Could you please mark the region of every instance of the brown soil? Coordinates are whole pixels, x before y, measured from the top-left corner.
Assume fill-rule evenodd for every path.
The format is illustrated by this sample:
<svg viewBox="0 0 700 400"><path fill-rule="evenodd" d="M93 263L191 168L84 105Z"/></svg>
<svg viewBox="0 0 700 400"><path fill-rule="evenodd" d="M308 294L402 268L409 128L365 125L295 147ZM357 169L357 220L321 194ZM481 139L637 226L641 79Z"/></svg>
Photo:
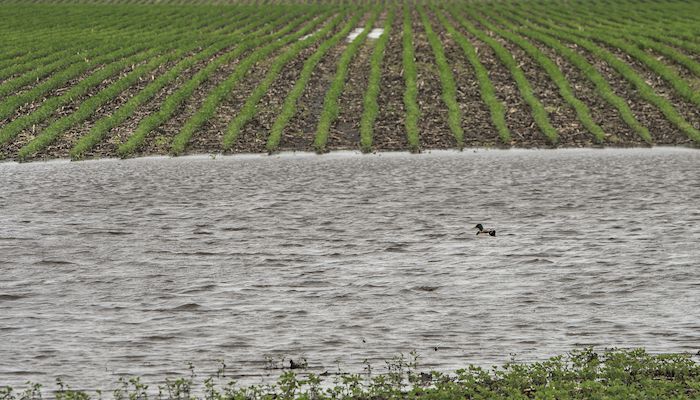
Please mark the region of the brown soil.
<svg viewBox="0 0 700 400"><path fill-rule="evenodd" d="M403 96L405 85L403 76L402 57L402 10L397 7L390 37L385 48L380 83L380 89L377 100L379 112L373 130L373 147L377 150L403 150L407 148L407 141L405 127L405 110L403 102Z"/></svg>
<svg viewBox="0 0 700 400"><path fill-rule="evenodd" d="M418 121L418 126L420 138L420 145L422 149L440 149L455 148L457 144L455 137L448 125L448 109L442 98L442 87L438 69L432 48L428 41L424 26L418 13L414 11L412 18L413 35L417 69L418 103L420 110L420 117ZM440 31L439 26L434 26L433 31Z"/></svg>
<svg viewBox="0 0 700 400"><path fill-rule="evenodd" d="M636 89L610 66L605 61L594 56L587 51L574 44L568 43L564 43L570 48L586 58L588 62L600 72L612 88L615 94L626 100L633 114L641 124L648 128L655 144L689 144L688 138L681 132L669 121L665 117L657 107L647 102L639 96Z"/></svg>
<svg viewBox="0 0 700 400"><path fill-rule="evenodd" d="M463 50L442 27L436 18L431 18L434 31L438 32L454 77L457 91L457 100L462 113L462 127L464 131L464 144L468 147L491 147L501 145L497 132L491 121L490 112L488 108L481 98L480 87L473 68L466 57Z"/></svg>

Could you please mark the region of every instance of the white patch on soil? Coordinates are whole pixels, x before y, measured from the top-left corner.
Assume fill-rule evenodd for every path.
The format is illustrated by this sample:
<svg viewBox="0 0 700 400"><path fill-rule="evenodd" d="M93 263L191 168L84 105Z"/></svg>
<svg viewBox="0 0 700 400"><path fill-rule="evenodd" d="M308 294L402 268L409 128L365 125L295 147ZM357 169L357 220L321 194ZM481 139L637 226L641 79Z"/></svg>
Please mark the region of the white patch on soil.
<svg viewBox="0 0 700 400"><path fill-rule="evenodd" d="M368 38L371 39L379 39L379 37L383 34L384 30L383 28L375 28L368 34Z"/></svg>
<svg viewBox="0 0 700 400"><path fill-rule="evenodd" d="M364 28L356 28L348 35L347 40L349 42L351 42L357 38L364 30Z"/></svg>

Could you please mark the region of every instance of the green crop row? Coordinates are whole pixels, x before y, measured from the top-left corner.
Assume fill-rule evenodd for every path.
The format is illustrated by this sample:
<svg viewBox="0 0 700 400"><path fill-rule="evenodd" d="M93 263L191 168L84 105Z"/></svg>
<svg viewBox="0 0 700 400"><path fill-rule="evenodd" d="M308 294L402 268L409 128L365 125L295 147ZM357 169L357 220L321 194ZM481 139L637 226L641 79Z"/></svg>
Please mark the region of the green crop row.
<svg viewBox="0 0 700 400"><path fill-rule="evenodd" d="M518 35L508 31L501 29L481 18L472 11L467 11L471 17L478 21L481 25L493 32L517 45L522 49L542 67L557 86L562 97L575 111L579 120L584 126L594 137L596 142L602 143L605 139L605 133L601 127L595 123L592 117L588 106L575 96L566 78L558 66L535 46Z"/></svg>
<svg viewBox="0 0 700 400"><path fill-rule="evenodd" d="M89 60L90 54L98 55L114 51L119 51L123 44L123 38L117 37L105 41L98 38L91 38L83 42L86 45L94 46L99 43L105 43L100 46L95 51L87 52L68 53L60 52L53 54L49 60L44 60L41 67L36 68L36 65L29 65L30 73L25 74L4 82L0 86L0 96L4 96L13 92L26 85L37 81L66 66L76 67L76 63L83 63L93 65ZM143 43L140 49L144 49L149 40L153 40L159 36L153 34L144 36L146 31L141 27L129 23L134 28L125 30L140 39L132 44ZM183 29L179 28L176 31L185 32Z"/></svg>
<svg viewBox="0 0 700 400"><path fill-rule="evenodd" d="M109 63L142 51L150 47L157 47L168 48L168 44L179 38L177 34L182 28L172 30L171 36L151 37L151 42L143 42L116 50L89 60L84 60L79 63L73 65L39 84L24 92L7 98L0 103L0 120L9 117L16 109L25 104L36 99L85 72L90 69L105 63ZM115 42L111 44L96 48L94 53L99 54L103 53L102 49L114 46L118 48L119 44Z"/></svg>
<svg viewBox="0 0 700 400"><path fill-rule="evenodd" d="M156 68L163 63L182 56L182 51L177 51L168 56L160 56L137 68L102 91L98 95L91 97L81 104L79 108L74 112L53 122L47 127L37 136L18 151L18 159L24 160L34 155L38 152L44 149L52 143L64 132L71 127L87 119L100 107L108 102L132 85L138 81L138 79Z"/></svg>
<svg viewBox="0 0 700 400"><path fill-rule="evenodd" d="M168 120L202 83L206 81L212 73L216 71L219 67L233 60L252 48L260 46L264 42L270 39L274 34L263 35L271 28L270 24L266 24L267 26L262 28L251 34L246 35L247 39L241 41L235 49L223 55L210 63L186 82L171 95L167 97L161 106L158 112L151 114L142 120L133 133L127 140L118 147L117 151L120 157L128 157L137 150L144 142L150 132ZM238 35L240 39L243 35Z"/></svg>
<svg viewBox="0 0 700 400"><path fill-rule="evenodd" d="M501 140L504 144L509 144L511 140L511 134L507 127L505 120L505 105L497 98L493 84L489 78L488 71L480 61L476 49L464 35L457 31L450 21L446 17L442 12L436 12L437 17L453 39L462 49L469 62L474 69L475 73L480 89L480 95L490 112L491 120L498 133Z"/></svg>
<svg viewBox="0 0 700 400"><path fill-rule="evenodd" d="M355 38L342 54L337 67L336 73L330 87L326 93L322 110L317 127L314 143L314 147L319 154L325 152L329 132L332 124L337 118L339 114L338 104L338 100L344 89L346 82L349 66L361 45L364 43L376 20L380 9L376 7L371 16L367 21L365 25L362 33Z"/></svg>
<svg viewBox="0 0 700 400"><path fill-rule="evenodd" d="M165 63L178 59L196 46L191 44L189 47L183 47L172 53L158 57L152 60L145 65L136 69L87 100L81 104L77 111L52 123L32 141L19 150L18 156L21 160L29 157L42 150L52 143L64 132L69 128L89 118L97 109L113 99L154 69ZM151 52L155 54L155 50Z"/></svg>
<svg viewBox="0 0 700 400"><path fill-rule="evenodd" d="M640 123L634 115L625 99L615 94L612 88L604 77L582 56L576 52L570 49L562 43L548 35L531 29L519 28L515 26L491 12L489 12L490 17L509 29L518 31L522 34L551 48L571 63L581 71L587 79L593 83L597 94L616 109L625 123L638 135L648 143L652 143L652 138L647 128Z"/></svg>
<svg viewBox="0 0 700 400"><path fill-rule="evenodd" d="M359 12L346 24L344 28L322 44L304 63L299 77L290 92L287 96L280 112L274 122L270 132L266 146L267 152L274 152L279 146L284 128L297 111L297 101L302 94L315 68L322 58L332 47L336 45L348 35L353 26L355 26L364 12Z"/></svg>
<svg viewBox="0 0 700 400"><path fill-rule="evenodd" d="M363 110L360 125L361 148L363 152L368 152L372 150L373 133L373 129L379 110L377 100L380 91L381 69L386 46L389 40L392 26L395 14L395 7L392 6L389 10L383 28L383 32L377 41L370 60L370 72L368 80L368 86L365 92L363 100Z"/></svg>
<svg viewBox="0 0 700 400"><path fill-rule="evenodd" d="M197 53L185 58L179 62L169 70L154 80L112 114L105 117L95 122L92 128L87 135L81 137L71 150L70 155L72 159L80 159L95 146L115 127L126 120L135 112L137 108L145 103L156 95L161 89L174 80L183 72L197 63L208 59L214 55L235 43L240 38L235 33L229 38L219 40L210 46ZM259 26L258 22L255 26Z"/></svg>
<svg viewBox="0 0 700 400"><path fill-rule="evenodd" d="M14 76L21 81L13 84L15 88L47 75L65 65L69 61L79 55L84 59L88 53L83 48L90 48L97 44L118 37L120 42L132 42L140 39L145 35L156 30L157 26L149 26L145 28L132 23L125 26L106 27L100 30L98 35L83 35L73 38L69 36L63 36L64 40L71 45L61 49L56 49L49 47L42 47L39 51L34 51L21 58L10 59L0 65L0 80ZM191 29L201 29L215 21L224 21L224 17L210 18L205 19L201 17L188 21ZM179 20L168 20L163 18L161 23L165 26L169 24L176 26L180 25ZM32 74L22 78L22 73L34 70ZM37 65L42 65L42 71L36 71ZM207 36L216 34L207 29ZM225 22L218 22L218 24L225 25ZM58 31L55 35L62 35Z"/></svg>
<svg viewBox="0 0 700 400"><path fill-rule="evenodd" d="M411 13L408 6L404 4L403 11L403 29L402 38L403 46L402 61L405 85L405 89L403 99L406 112L405 123L408 144L410 152L418 152L420 148L418 121L420 117L420 110L417 101L418 90L417 85L417 69L415 61L415 51L413 41L413 34L411 22Z"/></svg>
<svg viewBox="0 0 700 400"><path fill-rule="evenodd" d="M670 84L681 97L697 106L700 106L700 92L693 89L671 68L662 62L653 57L638 47L620 39L614 38L607 34L594 30L585 30L565 28L557 24L558 20L551 22L540 19L545 24L551 28L559 31L604 43L619 49L636 59L648 67L652 71L657 74Z"/></svg>
<svg viewBox="0 0 700 400"><path fill-rule="evenodd" d="M611 27L599 21L593 19L594 15L586 12L573 12L569 9L563 10L553 10L549 9L543 10L537 9L543 13L547 13L559 23L568 25L575 29L579 33L586 37L593 38L597 40L602 37L614 38L627 40L636 44L634 48L638 47L633 55L636 59L642 53L645 59L660 64L657 60L638 49L651 49L686 68L697 76L700 76L700 64L692 58L665 44L658 41L659 37L652 34L647 38L638 34L638 30L633 30L628 27L621 25L615 26L611 31ZM687 42L682 42L689 44L693 50L700 50L700 46ZM594 25L583 31L580 24ZM627 51L625 47L620 49Z"/></svg>
<svg viewBox="0 0 700 400"><path fill-rule="evenodd" d="M244 104L239 112L229 124L222 140L222 146L223 150L228 150L232 148L235 143L242 128L256 116L258 111L257 105L272 84L276 79L283 67L295 57L304 49L310 46L331 32L341 21L345 15L344 10L334 18L321 29L309 36L293 44L284 52L273 60L269 69L262 81L257 85Z"/></svg>
<svg viewBox="0 0 700 400"><path fill-rule="evenodd" d="M433 52L438 69L442 88L442 98L448 109L448 125L456 140L458 148L462 149L464 145L464 132L462 128L462 113L456 99L457 91L452 71L439 38L433 30L429 20L422 6L419 6L418 9L428 40Z"/></svg>
<svg viewBox="0 0 700 400"><path fill-rule="evenodd" d="M313 20L295 33L286 35L303 20L309 19L307 12L299 19L295 20L283 30L273 36L280 39L258 49L239 63L234 72L207 97L198 111L185 123L183 127L173 140L171 147L171 154L176 155L183 153L192 136L202 125L214 115L218 107L230 94L234 88L250 71L253 66L275 51L302 37L317 27L328 14L328 11Z"/></svg>
<svg viewBox="0 0 700 400"><path fill-rule="evenodd" d="M595 56L603 60L616 70L616 71L636 88L641 97L658 108L666 117L670 121L675 125L690 138L695 141L700 141L700 132L683 118L669 101L656 93L652 87L644 81L644 79L637 75L633 68L610 52L599 47L592 42L577 35L571 34L565 31L550 28L536 27L537 31L549 34L560 39L573 43L585 49Z"/></svg>
<svg viewBox="0 0 700 400"><path fill-rule="evenodd" d="M477 38L487 44L493 49L498 59L507 67L515 81L518 88L523 98L530 107L535 121L542 132L552 144L558 143L558 134L555 128L551 125L548 115L541 102L534 95L533 90L524 73L508 50L497 41L475 27L465 19L452 12L453 17L455 17L465 29Z"/></svg>
<svg viewBox="0 0 700 400"><path fill-rule="evenodd" d="M105 80L118 73L129 66L137 64L148 58L152 57L163 52L163 49L152 49L152 50L119 60L108 65L82 80L61 95L49 98L42 103L40 107L31 113L22 115L10 122L0 129L0 144L5 143L13 138L20 132L27 127L40 122L50 117L57 108L65 105L84 95L91 88L95 87ZM182 39L179 44L189 44L184 50L191 51L198 45L196 44L188 43L188 39Z"/></svg>

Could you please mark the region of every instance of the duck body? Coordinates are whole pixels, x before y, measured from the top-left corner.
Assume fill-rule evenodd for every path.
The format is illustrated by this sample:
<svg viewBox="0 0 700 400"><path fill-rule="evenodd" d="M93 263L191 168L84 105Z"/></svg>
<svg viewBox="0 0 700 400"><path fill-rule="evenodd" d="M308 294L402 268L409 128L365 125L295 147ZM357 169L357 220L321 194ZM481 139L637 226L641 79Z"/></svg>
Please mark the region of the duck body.
<svg viewBox="0 0 700 400"><path fill-rule="evenodd" d="M483 234L491 236L496 236L496 230L494 229L485 229L482 224L477 224L474 228L478 230L476 234L477 235Z"/></svg>

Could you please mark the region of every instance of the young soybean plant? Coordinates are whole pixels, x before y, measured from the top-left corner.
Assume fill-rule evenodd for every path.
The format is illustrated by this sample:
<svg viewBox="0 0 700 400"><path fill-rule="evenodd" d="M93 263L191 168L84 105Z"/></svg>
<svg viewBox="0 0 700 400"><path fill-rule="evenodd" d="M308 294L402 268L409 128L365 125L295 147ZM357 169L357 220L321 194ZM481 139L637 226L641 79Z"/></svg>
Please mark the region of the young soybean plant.
<svg viewBox="0 0 700 400"><path fill-rule="evenodd" d="M403 55L404 79L406 86L403 99L406 112L406 119L405 123L409 148L411 152L419 152L420 148L419 138L418 123L420 112L417 102L417 96L418 92L417 85L417 71L415 61L415 52L413 42L413 35L411 23L410 6L404 3L403 10Z"/></svg>
<svg viewBox="0 0 700 400"><path fill-rule="evenodd" d="M444 52L442 45L438 37L433 30L429 20L422 5L418 5L418 10L430 45L433 51L438 68L442 87L442 98L448 109L448 124L456 140L458 148L461 150L464 146L464 133L462 127L462 114L456 99L457 92L453 74Z"/></svg>
<svg viewBox="0 0 700 400"><path fill-rule="evenodd" d="M338 100L345 86L350 63L356 55L359 48L365 41L377 18L380 9L376 7L371 16L366 23L362 33L356 37L343 53L340 58L335 76L329 89L326 94L322 111L317 128L314 144L314 147L317 153L321 153L325 152L330 128L332 124L337 118L339 114L338 105Z"/></svg>
<svg viewBox="0 0 700 400"><path fill-rule="evenodd" d="M370 62L370 73L368 82L368 86L364 95L363 110L360 125L360 132L361 148L363 152L368 152L372 150L373 130L374 124L378 115L378 107L377 98L380 90L381 68L385 49L391 34L391 29L395 14L395 8L393 5L389 11L383 27L383 32L376 44Z"/></svg>

